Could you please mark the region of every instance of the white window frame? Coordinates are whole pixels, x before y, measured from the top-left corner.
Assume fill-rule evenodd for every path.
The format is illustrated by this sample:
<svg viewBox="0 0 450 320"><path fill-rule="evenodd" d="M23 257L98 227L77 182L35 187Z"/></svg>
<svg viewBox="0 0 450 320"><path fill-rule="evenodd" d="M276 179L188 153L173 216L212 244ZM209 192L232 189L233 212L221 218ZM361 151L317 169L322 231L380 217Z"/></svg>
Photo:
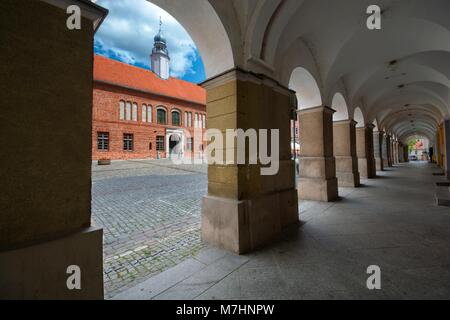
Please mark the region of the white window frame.
<svg viewBox="0 0 450 320"><path fill-rule="evenodd" d="M147 105L145 104L142 105L142 110L141 114L142 118L142 122L145 122L143 123L147 122Z"/></svg>
<svg viewBox="0 0 450 320"><path fill-rule="evenodd" d="M127 101L129 102L126 102L126 107L125 120L127 121L131 121L132 106L131 102Z"/></svg>
<svg viewBox="0 0 450 320"><path fill-rule="evenodd" d="M121 120L125 120L125 105L126 105L125 101L121 100L119 106L119 119Z"/></svg>
<svg viewBox="0 0 450 320"><path fill-rule="evenodd" d="M133 122L137 122L138 120L138 105L137 103L133 103L132 106L132 120Z"/></svg>

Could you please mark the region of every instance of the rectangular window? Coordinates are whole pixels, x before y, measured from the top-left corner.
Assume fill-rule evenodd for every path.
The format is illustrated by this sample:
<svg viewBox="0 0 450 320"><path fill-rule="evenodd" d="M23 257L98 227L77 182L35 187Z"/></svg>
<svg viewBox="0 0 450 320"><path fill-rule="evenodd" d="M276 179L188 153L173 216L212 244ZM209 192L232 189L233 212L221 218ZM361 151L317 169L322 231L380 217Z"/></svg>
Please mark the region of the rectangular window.
<svg viewBox="0 0 450 320"><path fill-rule="evenodd" d="M159 124L166 125L167 123L166 119L166 115L167 115L165 110L163 109L157 109L157 123Z"/></svg>
<svg viewBox="0 0 450 320"><path fill-rule="evenodd" d="M147 106L144 104L142 107L142 122L145 122L143 123L147 122Z"/></svg>
<svg viewBox="0 0 450 320"><path fill-rule="evenodd" d="M132 134L124 134L123 137L124 147L124 151L133 151L133 145L134 135Z"/></svg>
<svg viewBox="0 0 450 320"><path fill-rule="evenodd" d="M206 115L202 115L202 120L203 118L202 124L203 122L203 128L206 128Z"/></svg>
<svg viewBox="0 0 450 320"><path fill-rule="evenodd" d="M156 151L163 152L165 151L165 137L163 136L157 136L156 141Z"/></svg>
<svg viewBox="0 0 450 320"><path fill-rule="evenodd" d="M193 138L188 138L187 140L187 144L186 148L188 152L189 151L192 152L193 150Z"/></svg>
<svg viewBox="0 0 450 320"><path fill-rule="evenodd" d="M131 104L132 103L128 102L126 104L126 119L127 121L131 121Z"/></svg>
<svg viewBox="0 0 450 320"><path fill-rule="evenodd" d="M198 115L199 117L198 113L195 113L195 128L198 128L199 126L199 120Z"/></svg>
<svg viewBox="0 0 450 320"><path fill-rule="evenodd" d="M120 101L120 120L125 120L125 103L124 101Z"/></svg>
<svg viewBox="0 0 450 320"><path fill-rule="evenodd" d="M188 113L186 112L183 114L185 115L184 124L185 127L188 127Z"/></svg>
<svg viewBox="0 0 450 320"><path fill-rule="evenodd" d="M103 132L99 132L98 135L98 150L101 151L108 151L109 149L109 133Z"/></svg>
<svg viewBox="0 0 450 320"><path fill-rule="evenodd" d="M132 121L137 122L138 120L138 105L135 103L133 103L132 114Z"/></svg>
<svg viewBox="0 0 450 320"><path fill-rule="evenodd" d="M151 119L153 119L152 114L152 106L149 105L147 109L147 121L150 123L152 123L153 120Z"/></svg>
<svg viewBox="0 0 450 320"><path fill-rule="evenodd" d="M175 111L173 112L172 113L172 125L175 126L181 126L181 117L179 112Z"/></svg>

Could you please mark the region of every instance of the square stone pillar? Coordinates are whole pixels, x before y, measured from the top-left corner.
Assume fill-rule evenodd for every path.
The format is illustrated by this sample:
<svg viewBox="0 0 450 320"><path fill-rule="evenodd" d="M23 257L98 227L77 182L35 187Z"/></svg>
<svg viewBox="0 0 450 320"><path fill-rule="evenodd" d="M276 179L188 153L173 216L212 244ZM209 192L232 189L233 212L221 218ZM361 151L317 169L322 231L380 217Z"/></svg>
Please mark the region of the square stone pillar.
<svg viewBox="0 0 450 320"><path fill-rule="evenodd" d="M91 169L93 70L93 54L94 26L106 15L106 11L86 1L70 1L81 7L82 29L73 31L66 28L67 6L61 1L27 1L1 0L0 5L0 27L1 31L0 52L0 83L3 105L0 109L0 169L0 299L103 299L103 253L102 230L91 226ZM69 290L67 283L69 266L80 267L81 290Z"/></svg>
<svg viewBox="0 0 450 320"><path fill-rule="evenodd" d="M395 141L392 141L392 163L395 164L393 165L398 164L398 156L397 158L398 150L398 145L397 141L393 140Z"/></svg>
<svg viewBox="0 0 450 320"><path fill-rule="evenodd" d="M393 160L392 153L392 139L391 135L386 135L387 154L387 165L388 167L392 167L393 165L392 158Z"/></svg>
<svg viewBox="0 0 450 320"><path fill-rule="evenodd" d="M357 150L358 164L360 172L361 177L365 179L374 178L376 177L376 171L374 154L373 143L373 130L374 126L371 124L364 127L358 128L356 130Z"/></svg>
<svg viewBox="0 0 450 320"><path fill-rule="evenodd" d="M399 163L398 158L398 142L394 140L393 145L394 150L393 155L393 162L394 164L398 164Z"/></svg>
<svg viewBox="0 0 450 320"><path fill-rule="evenodd" d="M403 163L405 162L404 157L404 147L402 143L400 141L398 144L398 151L399 163Z"/></svg>
<svg viewBox="0 0 450 320"><path fill-rule="evenodd" d="M444 149L443 156L445 167L445 173L448 180L450 180L450 129L450 120L448 119L444 121L443 131L444 143Z"/></svg>
<svg viewBox="0 0 450 320"><path fill-rule="evenodd" d="M403 151L402 151L404 155L404 162L407 163L409 162L409 150L407 145L403 146Z"/></svg>
<svg viewBox="0 0 450 320"><path fill-rule="evenodd" d="M444 160L445 150L445 146L444 127L444 123L441 123L438 128L438 134L437 132L438 141L437 146L438 144L437 157L437 162L438 166L444 170L445 170L445 164Z"/></svg>
<svg viewBox="0 0 450 320"><path fill-rule="evenodd" d="M374 156L375 160L376 171L382 171L384 170L383 161L383 146L384 132L380 131L378 131L373 133Z"/></svg>
<svg viewBox="0 0 450 320"><path fill-rule="evenodd" d="M392 137L391 144L391 159L392 165L393 167L396 163L396 143L394 139Z"/></svg>
<svg viewBox="0 0 450 320"><path fill-rule="evenodd" d="M336 164L336 176L338 180L338 187L356 187L360 186L360 177L358 169L358 161L356 151L356 122L353 120L345 120L343 121L337 121L333 123L333 145Z"/></svg>
<svg viewBox="0 0 450 320"><path fill-rule="evenodd" d="M382 142L382 153L383 165L383 169L385 169L389 167L389 142L388 144L389 139L387 134L384 134L384 136Z"/></svg>
<svg viewBox="0 0 450 320"><path fill-rule="evenodd" d="M335 201L338 197L338 184L336 176L336 166L335 159L333 155L333 109L323 106L298 111L301 142L300 161L300 176L298 188L299 198L303 200L324 201Z"/></svg>
<svg viewBox="0 0 450 320"><path fill-rule="evenodd" d="M400 144L397 140L395 143L395 158L396 158L395 160L398 165L400 162L400 154L399 156L400 151L399 153Z"/></svg>
<svg viewBox="0 0 450 320"><path fill-rule="evenodd" d="M396 164L395 157L395 148L396 150L395 143L395 142L392 138L391 143L391 162L393 166Z"/></svg>
<svg viewBox="0 0 450 320"><path fill-rule="evenodd" d="M221 134L224 144L221 148L211 141L206 152L217 157L221 153L224 161L212 162L213 158L209 155L208 178L208 195L202 200L202 239L211 244L239 254L243 254L270 243L286 226L298 222L298 199L295 182L295 169L294 162L291 158L291 147L290 126L292 114L291 103L292 91L263 76L257 76L237 69L207 81L202 85L207 91L208 131L213 130ZM236 155L240 148L237 147L236 138L227 138L226 131L240 129L246 132L254 129L260 135L260 129L268 130L269 139L273 130L279 130L279 139L273 143L279 143L279 155L272 164L280 167L272 175L263 175L261 170L266 167L261 164L259 156L256 164L249 163L250 144L268 145L264 141L245 143L245 163L237 163ZM267 154L273 154L276 145L269 144ZM229 158L229 152L234 153L234 157Z"/></svg>

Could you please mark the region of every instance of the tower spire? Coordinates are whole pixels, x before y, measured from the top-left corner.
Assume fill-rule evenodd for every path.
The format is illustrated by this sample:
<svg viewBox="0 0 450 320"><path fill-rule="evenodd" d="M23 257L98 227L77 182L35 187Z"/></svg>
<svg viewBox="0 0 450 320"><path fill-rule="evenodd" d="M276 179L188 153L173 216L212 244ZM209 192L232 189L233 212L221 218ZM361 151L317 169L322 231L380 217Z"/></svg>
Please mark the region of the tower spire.
<svg viewBox="0 0 450 320"><path fill-rule="evenodd" d="M169 67L170 59L168 50L166 40L163 36L162 27L163 23L160 15L159 25L159 29L158 33L154 38L154 46L152 51L151 58L152 71L156 74L161 78L167 80L170 76L170 72Z"/></svg>

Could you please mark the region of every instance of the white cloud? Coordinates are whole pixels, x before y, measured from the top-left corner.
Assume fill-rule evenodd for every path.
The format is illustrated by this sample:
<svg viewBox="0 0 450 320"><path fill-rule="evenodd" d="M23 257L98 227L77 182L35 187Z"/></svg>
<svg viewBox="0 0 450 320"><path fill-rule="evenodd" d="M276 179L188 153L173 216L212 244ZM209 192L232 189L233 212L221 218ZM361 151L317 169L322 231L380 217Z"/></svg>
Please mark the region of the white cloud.
<svg viewBox="0 0 450 320"><path fill-rule="evenodd" d="M198 52L194 43L189 35L184 29L170 14L153 4L145 0L97 0L95 3L110 10L109 14L96 35L96 41L99 42L104 50L111 50L126 63L144 65L149 67L150 63L150 55L153 45L153 38L158 33L160 16L163 21L163 35L167 39L169 52L171 59L171 74L175 77L182 77L188 73L195 73L193 66L193 62L197 57L196 53Z"/></svg>

